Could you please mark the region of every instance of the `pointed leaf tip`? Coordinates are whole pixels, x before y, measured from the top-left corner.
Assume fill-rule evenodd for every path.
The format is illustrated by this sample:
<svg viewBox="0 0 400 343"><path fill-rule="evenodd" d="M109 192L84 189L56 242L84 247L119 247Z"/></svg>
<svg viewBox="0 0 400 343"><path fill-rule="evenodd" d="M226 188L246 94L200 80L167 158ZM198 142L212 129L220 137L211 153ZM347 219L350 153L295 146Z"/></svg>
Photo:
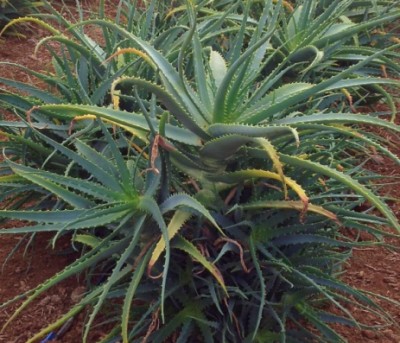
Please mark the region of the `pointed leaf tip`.
<svg viewBox="0 0 400 343"><path fill-rule="evenodd" d="M215 84L218 89L227 72L227 66L225 61L221 54L216 51L212 50L211 51L209 64L210 62L210 67L215 83Z"/></svg>

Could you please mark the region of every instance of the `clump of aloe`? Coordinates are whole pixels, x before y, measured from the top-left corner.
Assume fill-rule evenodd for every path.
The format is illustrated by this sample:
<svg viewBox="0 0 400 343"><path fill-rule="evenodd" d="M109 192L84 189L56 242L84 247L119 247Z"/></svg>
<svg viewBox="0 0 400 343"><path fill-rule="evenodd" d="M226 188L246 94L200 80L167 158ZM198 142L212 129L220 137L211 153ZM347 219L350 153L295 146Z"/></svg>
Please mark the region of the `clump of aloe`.
<svg viewBox="0 0 400 343"><path fill-rule="evenodd" d="M100 3L98 18L70 23L45 1L48 14L13 22L31 21L49 30L50 34L39 43L38 49L54 40L61 45L60 51L49 48L53 56L54 74L48 75L23 69L50 85L46 90L0 77L0 82L18 91L1 91L0 102L20 117L19 123L1 122L4 156L0 171L1 200L12 199L8 208L0 211L0 218L30 221L28 226L0 231L1 234L34 234L44 231L54 232L53 242L65 234L82 255L67 268L28 293L10 321L43 292L70 276L85 273L88 287L83 299L55 322L32 337L29 343L47 335L83 310L89 312L82 341L86 343L97 315L111 303L114 309L107 319L116 325L101 342L198 342L341 342L346 340L329 326L333 323L369 328L354 318L347 305L358 306L389 322L391 318L362 291L356 290L340 280L343 265L351 255L352 248L386 243L384 225L400 230L400 224L374 186L375 175L365 169L360 160L372 148L400 163L376 134L365 131L366 124L398 132L400 127L375 113L359 114L356 108L372 99L394 105L389 89L400 86L395 79L382 77L382 71L397 75L400 69L393 61L396 53L381 34L379 48L373 46L372 30L400 17L400 10L387 2L355 4L345 0L332 2L299 1L292 7L288 2L268 0L261 2L224 1L171 3L154 1L137 6L137 2L120 1L116 22L104 20L104 3ZM370 234L371 241L356 241L343 234L343 227ZM105 39L97 43L85 34L85 27L99 26ZM43 21L49 16L60 20L69 35ZM377 211L357 211L358 205L367 203ZM33 196L36 201L28 209L20 206ZM327 303L335 308L335 315L327 311Z"/></svg>
<svg viewBox="0 0 400 343"><path fill-rule="evenodd" d="M43 3L39 1L17 0L0 0L0 28L2 28L8 23L12 20L26 15L31 14L37 10Z"/></svg>

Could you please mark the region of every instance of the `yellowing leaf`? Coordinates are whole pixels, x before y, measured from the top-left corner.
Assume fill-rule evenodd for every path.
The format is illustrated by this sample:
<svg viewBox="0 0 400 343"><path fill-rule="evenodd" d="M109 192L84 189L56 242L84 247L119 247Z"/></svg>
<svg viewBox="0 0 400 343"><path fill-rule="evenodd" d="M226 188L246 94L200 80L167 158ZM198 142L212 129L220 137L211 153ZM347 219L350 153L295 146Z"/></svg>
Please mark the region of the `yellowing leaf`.
<svg viewBox="0 0 400 343"><path fill-rule="evenodd" d="M173 248L176 248L186 252L195 260L199 263L212 274L221 286L227 297L228 295L227 290L222 276L219 270L201 254L201 252L190 242L181 236L179 234L175 239L172 245Z"/></svg>
<svg viewBox="0 0 400 343"><path fill-rule="evenodd" d="M147 54L142 51L139 50L134 48L127 48L123 49L120 49L105 60L104 63L106 63L113 59L114 58L121 55L122 54L131 53L136 55L142 58L143 59L153 67L154 67L154 64Z"/></svg>
<svg viewBox="0 0 400 343"><path fill-rule="evenodd" d="M167 228L168 236L170 240L176 235L186 221L190 218L192 214L188 212L181 210L177 210L174 214ZM161 237L156 246L153 252L150 260L148 266L148 272L149 274L152 268L158 260L160 256L165 249L166 245L165 246L165 241L163 237Z"/></svg>
<svg viewBox="0 0 400 343"><path fill-rule="evenodd" d="M250 210L253 209L269 208L286 209L293 209L301 211L304 209L304 204L300 201L262 201L256 202L251 204L240 206L241 208ZM324 216L338 223L339 223L337 216L332 212L325 209L321 206L309 204L307 210L307 211L316 213Z"/></svg>
<svg viewBox="0 0 400 343"><path fill-rule="evenodd" d="M275 169L279 175L284 189L284 195L286 199L287 197L287 187L285 181L285 176L284 176L282 163L280 162L278 154L275 148L267 139L263 138L255 138L255 141L258 142L261 147L265 150L272 161Z"/></svg>

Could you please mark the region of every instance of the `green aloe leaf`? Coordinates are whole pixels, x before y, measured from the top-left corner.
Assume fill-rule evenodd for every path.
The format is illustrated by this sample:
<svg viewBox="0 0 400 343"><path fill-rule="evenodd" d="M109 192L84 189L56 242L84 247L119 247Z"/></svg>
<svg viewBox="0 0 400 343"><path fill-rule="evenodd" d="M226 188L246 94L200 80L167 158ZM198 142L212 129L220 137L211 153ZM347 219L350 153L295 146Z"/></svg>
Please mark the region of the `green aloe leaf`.
<svg viewBox="0 0 400 343"><path fill-rule="evenodd" d="M23 168L20 168L19 165L12 163L10 160L8 163L13 171L17 174L34 183L35 184L40 186L54 194L73 206L77 208L87 208L92 206L93 204L91 201L55 183L44 177L42 177L40 173L33 173Z"/></svg>
<svg viewBox="0 0 400 343"><path fill-rule="evenodd" d="M41 110L49 112L49 115L64 115L66 119L73 120L76 116L89 114L100 117L106 121L120 125L141 129L146 131L150 131L148 124L144 116L134 113L130 113L97 106L73 105L66 105L46 105L40 106ZM200 137L178 127L166 124L166 137L190 145L201 145ZM149 119L152 123L153 127L158 127L158 122L153 119Z"/></svg>
<svg viewBox="0 0 400 343"><path fill-rule="evenodd" d="M128 334L129 318L133 300L137 289L140 284L141 280L146 269L146 264L149 262L151 250L149 250L143 258L138 262L136 267L132 275L130 283L127 289L122 312L121 323L122 337L124 343L129 343Z"/></svg>
<svg viewBox="0 0 400 343"><path fill-rule="evenodd" d="M223 80L226 75L227 71L227 67L226 62L222 56L217 52L213 50L211 50L209 63L213 79L217 89L221 86Z"/></svg>
<svg viewBox="0 0 400 343"><path fill-rule="evenodd" d="M276 121L277 124L279 124L295 126L308 123L313 124L368 124L376 126L385 128L396 132L400 132L400 126L396 125L385 120L374 117L364 114L340 113L319 113L315 114L309 115L304 116L292 117L281 119Z"/></svg>
<svg viewBox="0 0 400 343"><path fill-rule="evenodd" d="M259 201L257 202L249 203L247 204L234 206L230 211L231 211L237 207L242 208L246 210L257 210L265 208L280 209L294 209L300 211L304 211L304 203L300 201ZM329 211L318 205L308 204L307 211L313 212L326 217L331 220L338 222L338 218L333 212Z"/></svg>
<svg viewBox="0 0 400 343"><path fill-rule="evenodd" d="M203 256L199 250L191 243L181 236L177 235L172 243L172 247L185 251L187 253L194 259L198 262L206 269L211 273L221 286L225 293L227 294L227 290L222 276L219 270Z"/></svg>
<svg viewBox="0 0 400 343"><path fill-rule="evenodd" d="M364 186L362 185L353 178L343 173L324 165L317 163L317 162L305 160L294 156L284 155L286 154L280 154L280 157L283 163L286 163L290 165L314 171L333 178L342 183L357 193L363 196L373 204L387 219L391 225L399 231L400 231L400 225L397 219L385 203L376 195Z"/></svg>
<svg viewBox="0 0 400 343"><path fill-rule="evenodd" d="M161 212L159 207L155 200L148 196L142 196L138 205L138 208L146 213L150 214L154 220L157 224L161 231L162 237L164 241L166 254L165 255L165 262L163 271L162 275L161 298L161 315L164 322L165 318L165 314L164 310L165 306L166 282L168 274L170 263L170 239L168 234L168 230Z"/></svg>
<svg viewBox="0 0 400 343"><path fill-rule="evenodd" d="M72 177L64 176L42 170L36 169L29 167L17 164L10 161L9 160L9 164L13 169L16 173L21 174L21 178L24 175L35 175L40 178L69 189L70 190L74 190L80 193L86 194L102 201L109 202L121 201L125 198L122 194L112 191L98 183L80 179Z"/></svg>
<svg viewBox="0 0 400 343"><path fill-rule="evenodd" d="M87 342L89 332L92 324L113 285L118 281L120 272L124 274L128 272L131 272L132 268L130 265L126 265L127 260L131 257L135 248L136 248L140 238L140 235L143 229L143 224L147 216L141 216L137 221L133 228L133 234L125 250L121 253L119 258L117 259L116 264L103 286L102 292L99 296L87 323L84 330L83 339L83 343ZM144 274L139 274L141 277Z"/></svg>
<svg viewBox="0 0 400 343"><path fill-rule="evenodd" d="M189 220L192 215L192 213L181 210L177 210L174 214L169 223L167 228L168 236L171 240L176 235L185 223ZM161 238L154 249L149 262L148 269L148 273L150 273L152 268L156 263L163 252L165 250L166 246L165 242L163 238Z"/></svg>
<svg viewBox="0 0 400 343"><path fill-rule="evenodd" d="M173 95L171 95L168 91L157 85L149 81L138 78L132 78L124 78L116 80L113 85L113 89L118 84L138 86L151 92L155 94L167 108L171 113L175 117L190 130L201 138L204 139L208 139L208 135L204 131L196 122L193 117L188 114L186 110L187 106L182 107L182 106Z"/></svg>
<svg viewBox="0 0 400 343"><path fill-rule="evenodd" d="M25 92L29 94L33 97L35 97L40 100L47 103L61 103L62 100L52 94L25 83L0 77L0 83L17 89L20 91Z"/></svg>
<svg viewBox="0 0 400 343"><path fill-rule="evenodd" d="M213 124L208 127L208 133L215 138L231 134L236 135L240 135L254 137L262 137L272 141L275 138L282 137L283 135L290 134L293 136L297 144L299 144L299 139L297 131L293 128L289 126L281 125L251 125L229 124Z"/></svg>

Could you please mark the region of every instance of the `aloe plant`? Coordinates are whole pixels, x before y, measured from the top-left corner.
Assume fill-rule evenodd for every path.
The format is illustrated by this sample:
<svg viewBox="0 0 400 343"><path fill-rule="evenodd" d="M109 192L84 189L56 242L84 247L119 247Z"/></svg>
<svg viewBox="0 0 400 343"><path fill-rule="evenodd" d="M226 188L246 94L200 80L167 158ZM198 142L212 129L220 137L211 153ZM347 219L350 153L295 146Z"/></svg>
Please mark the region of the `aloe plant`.
<svg viewBox="0 0 400 343"><path fill-rule="evenodd" d="M400 15L400 11L382 1L370 20L359 24L343 25L337 22L345 14L358 15L352 1L336 1L341 17L334 15L332 6L322 15L317 1L299 2L293 9L285 2L268 0L260 3L230 1L185 3L172 9L153 0L143 12L129 6L128 24L110 22L100 18L73 23L61 20L73 35L69 37L37 18L25 18L41 25L53 33L39 44L54 39L65 46L61 57L54 52L55 76L34 74L59 91L46 91L5 79L0 82L29 93L30 97L3 91L0 101L21 116L21 123L1 123L3 133L13 144L4 141L5 155L0 182L8 197L34 195L40 200L30 209L20 210L17 205L0 211L0 218L28 220L34 225L0 231L4 234L54 231L54 239L71 232L73 243L83 245L82 256L63 271L26 294L27 298L10 320L46 290L71 275L88 271L89 288L85 297L67 313L29 340L33 341L47 334L90 305L91 309L83 339L85 343L92 323L104 303L121 297L120 313L111 318L116 326L102 342L121 337L124 342L148 341L311 342L341 342L345 339L329 327L330 322L363 327L344 306L349 302L391 320L367 295L341 282L339 276L353 246L384 245L384 224L400 230L400 224L371 184L376 176L364 170L358 159L372 147L399 163L399 158L382 145L380 139L362 129L366 123L398 132L400 127L373 114L352 114L348 96L372 88L385 95L377 85L398 87L399 81L366 73L382 64L392 73L399 72L390 59L396 55L391 46L383 50L359 47L360 58L345 52L352 40L360 43L366 31ZM98 25L103 31L106 44L102 48L82 33L85 25ZM358 243L342 234L342 226L370 233L375 240ZM356 206L367 201L382 215L356 212ZM90 273L106 269L104 282L95 283ZM327 301L337 308L340 315L334 315L323 309ZM331 49L340 45L342 53ZM58 12L49 7L54 18Z"/></svg>
<svg viewBox="0 0 400 343"><path fill-rule="evenodd" d="M0 0L0 27L2 27L12 20L16 18L31 14L36 11L38 7L43 4L39 1L15 0L12 1L8 0Z"/></svg>

